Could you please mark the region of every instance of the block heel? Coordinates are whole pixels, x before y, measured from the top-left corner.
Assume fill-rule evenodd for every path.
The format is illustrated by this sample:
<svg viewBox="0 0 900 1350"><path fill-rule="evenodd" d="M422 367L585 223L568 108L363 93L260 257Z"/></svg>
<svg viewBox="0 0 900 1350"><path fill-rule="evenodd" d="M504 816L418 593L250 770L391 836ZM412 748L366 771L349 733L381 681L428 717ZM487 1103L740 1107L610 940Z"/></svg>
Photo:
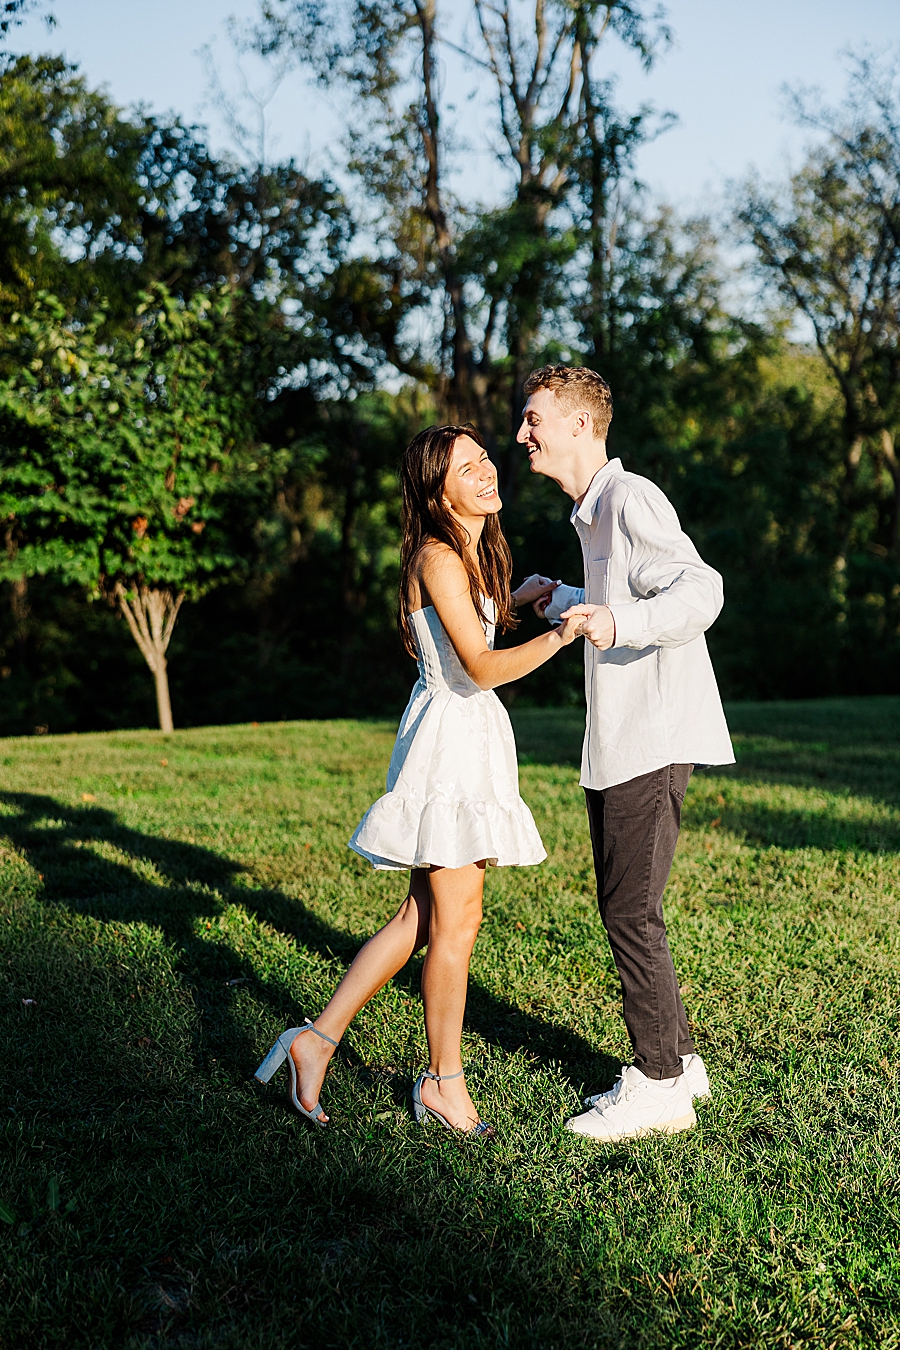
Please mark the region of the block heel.
<svg viewBox="0 0 900 1350"><path fill-rule="evenodd" d="M305 1118L324 1128L327 1123L321 1103L317 1102L311 1110L307 1110L299 1100L296 1066L290 1051L294 1041L298 1036L310 1031L336 1048L339 1043L320 1031L308 1019L303 1027L290 1028L281 1034L254 1074L255 1080L267 1084L281 1066L286 1061L289 1069L288 1100L295 1110Z"/></svg>
<svg viewBox="0 0 900 1350"><path fill-rule="evenodd" d="M300 1028L292 1028L281 1036L275 1043L253 1076L261 1083L267 1084L287 1057L289 1047ZM286 1037L290 1037L287 1047L281 1043Z"/></svg>

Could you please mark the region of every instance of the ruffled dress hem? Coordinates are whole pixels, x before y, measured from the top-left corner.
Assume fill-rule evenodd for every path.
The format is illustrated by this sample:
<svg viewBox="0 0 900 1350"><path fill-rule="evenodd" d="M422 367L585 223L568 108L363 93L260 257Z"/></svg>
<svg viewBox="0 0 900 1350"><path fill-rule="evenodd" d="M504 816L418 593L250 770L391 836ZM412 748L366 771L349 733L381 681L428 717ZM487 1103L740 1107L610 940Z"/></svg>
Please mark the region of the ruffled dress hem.
<svg viewBox="0 0 900 1350"><path fill-rule="evenodd" d="M536 866L547 856L529 808L520 796L510 801L455 800L435 799L424 801L390 791L377 800L362 819L348 846L367 860L378 870L404 870L434 866L456 868L482 861L494 866Z"/></svg>

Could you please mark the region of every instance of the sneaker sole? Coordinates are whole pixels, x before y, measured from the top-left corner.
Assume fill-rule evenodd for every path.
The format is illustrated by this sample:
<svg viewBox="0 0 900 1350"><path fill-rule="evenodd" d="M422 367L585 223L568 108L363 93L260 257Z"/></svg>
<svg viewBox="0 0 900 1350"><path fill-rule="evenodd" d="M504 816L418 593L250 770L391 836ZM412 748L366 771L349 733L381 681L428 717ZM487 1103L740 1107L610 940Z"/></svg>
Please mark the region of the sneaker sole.
<svg viewBox="0 0 900 1350"><path fill-rule="evenodd" d="M696 1115L692 1108L690 1113L653 1127L615 1134L605 1135L593 1135L575 1131L569 1131L583 1138L593 1139L597 1142L607 1142L612 1143L624 1140L643 1137L658 1133L670 1135L696 1127L697 1121Z"/></svg>

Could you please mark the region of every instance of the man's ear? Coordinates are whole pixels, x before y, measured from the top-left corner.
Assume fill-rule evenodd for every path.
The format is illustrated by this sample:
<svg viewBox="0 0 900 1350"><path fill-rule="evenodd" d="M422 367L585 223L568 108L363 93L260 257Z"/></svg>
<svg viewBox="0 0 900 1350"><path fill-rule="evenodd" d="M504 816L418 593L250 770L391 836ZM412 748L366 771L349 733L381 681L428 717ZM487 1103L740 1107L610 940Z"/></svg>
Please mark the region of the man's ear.
<svg viewBox="0 0 900 1350"><path fill-rule="evenodd" d="M587 410L580 410L574 415L573 422L573 436L579 436L585 433L592 434L592 414Z"/></svg>

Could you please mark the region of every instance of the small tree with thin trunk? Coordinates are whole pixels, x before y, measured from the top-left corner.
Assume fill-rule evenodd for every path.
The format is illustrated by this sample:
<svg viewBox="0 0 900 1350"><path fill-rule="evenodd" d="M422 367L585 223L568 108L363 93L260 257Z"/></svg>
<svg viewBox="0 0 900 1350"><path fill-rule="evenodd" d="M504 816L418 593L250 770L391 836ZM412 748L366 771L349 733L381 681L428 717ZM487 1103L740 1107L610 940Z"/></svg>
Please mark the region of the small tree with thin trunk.
<svg viewBox="0 0 900 1350"><path fill-rule="evenodd" d="M4 517L7 548L0 562L0 580L49 573L117 606L154 677L160 729L173 730L166 654L181 604L244 572L256 496L266 488L268 460L253 438L255 347L239 297L230 292L196 296L186 305L158 287L143 300L131 331L111 346L97 340L103 317L97 313L90 329L68 322L56 302L46 297L27 314L14 315L6 338L18 358L16 375L0 384L0 513Z"/></svg>

